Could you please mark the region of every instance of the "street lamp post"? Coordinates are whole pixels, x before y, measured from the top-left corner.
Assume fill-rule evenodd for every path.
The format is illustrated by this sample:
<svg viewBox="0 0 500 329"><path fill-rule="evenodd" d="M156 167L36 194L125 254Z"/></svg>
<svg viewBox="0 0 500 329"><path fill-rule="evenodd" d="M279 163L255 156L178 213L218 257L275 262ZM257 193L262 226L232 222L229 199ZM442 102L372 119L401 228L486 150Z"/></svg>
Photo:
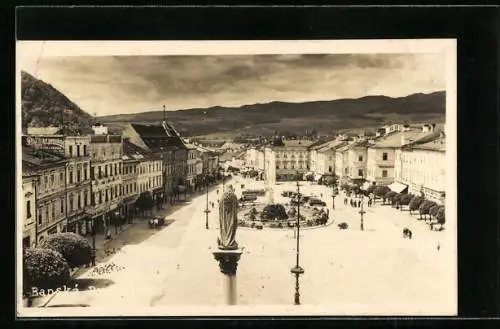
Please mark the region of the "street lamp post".
<svg viewBox="0 0 500 329"><path fill-rule="evenodd" d="M95 244L96 232L95 222L95 218L92 218L92 266L95 266L96 256L96 248Z"/></svg>
<svg viewBox="0 0 500 329"><path fill-rule="evenodd" d="M363 195L361 195L361 208L359 212L361 217L360 218L360 228L362 232L364 230L363 215L366 213L363 208Z"/></svg>
<svg viewBox="0 0 500 329"><path fill-rule="evenodd" d="M299 288L300 290L299 281L299 276L304 273L304 269L299 265L299 255L300 227L300 186L299 182L296 183L297 187L298 200L297 205L297 219L296 224L297 228L296 241L296 266L291 269L291 273L295 276L295 296L294 301L295 305L300 305L300 295Z"/></svg>
<svg viewBox="0 0 500 329"><path fill-rule="evenodd" d="M335 210L335 197L337 196L335 188L335 185L333 181L332 183L332 209Z"/></svg>
<svg viewBox="0 0 500 329"><path fill-rule="evenodd" d="M206 184L206 208L204 212L205 212L206 216L206 221L205 225L207 230L209 229L208 220L209 215L210 211L209 208L208 191L208 179L205 179Z"/></svg>

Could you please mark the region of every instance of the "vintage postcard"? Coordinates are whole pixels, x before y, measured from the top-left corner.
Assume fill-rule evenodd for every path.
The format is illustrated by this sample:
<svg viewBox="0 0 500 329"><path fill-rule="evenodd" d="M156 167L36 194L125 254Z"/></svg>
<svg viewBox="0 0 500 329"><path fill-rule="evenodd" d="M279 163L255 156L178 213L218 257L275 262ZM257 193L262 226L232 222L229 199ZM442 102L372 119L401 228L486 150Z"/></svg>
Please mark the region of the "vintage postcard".
<svg viewBox="0 0 500 329"><path fill-rule="evenodd" d="M17 42L17 231L17 317L284 315L374 316L457 315L457 254L456 39L430 39L422 40L214 41L101 41Z"/></svg>

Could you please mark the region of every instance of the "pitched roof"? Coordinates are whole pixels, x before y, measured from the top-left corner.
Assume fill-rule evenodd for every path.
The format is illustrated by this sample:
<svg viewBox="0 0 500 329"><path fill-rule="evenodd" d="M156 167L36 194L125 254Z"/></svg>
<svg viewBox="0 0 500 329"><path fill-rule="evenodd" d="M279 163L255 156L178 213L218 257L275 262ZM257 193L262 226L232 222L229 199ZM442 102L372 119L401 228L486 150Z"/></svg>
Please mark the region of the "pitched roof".
<svg viewBox="0 0 500 329"><path fill-rule="evenodd" d="M174 146L182 149L187 148L185 144L178 134L171 126L167 124L163 126L161 125L130 124L132 127L142 139L148 148L154 151L164 150L167 147Z"/></svg>
<svg viewBox="0 0 500 329"><path fill-rule="evenodd" d="M153 160L156 159L160 159L159 157L154 155L153 153L146 150L134 144L127 140L123 141L123 154L122 159L125 160L136 160L149 159Z"/></svg>
<svg viewBox="0 0 500 329"><path fill-rule="evenodd" d="M370 147L375 148L397 148L403 146L402 138L415 141L432 134L427 132L424 132L420 129L417 130L403 131L397 131L377 138L373 144L370 144Z"/></svg>

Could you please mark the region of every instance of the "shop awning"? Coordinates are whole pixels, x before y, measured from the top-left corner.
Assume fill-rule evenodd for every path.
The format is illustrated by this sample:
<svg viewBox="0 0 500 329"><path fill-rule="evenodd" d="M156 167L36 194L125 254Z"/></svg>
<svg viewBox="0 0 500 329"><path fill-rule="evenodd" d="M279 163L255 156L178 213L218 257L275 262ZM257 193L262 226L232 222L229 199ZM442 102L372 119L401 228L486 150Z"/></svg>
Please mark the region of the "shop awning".
<svg viewBox="0 0 500 329"><path fill-rule="evenodd" d="M399 193L403 192L408 186L404 184L396 182L392 183L393 184L388 185L389 189L394 192Z"/></svg>

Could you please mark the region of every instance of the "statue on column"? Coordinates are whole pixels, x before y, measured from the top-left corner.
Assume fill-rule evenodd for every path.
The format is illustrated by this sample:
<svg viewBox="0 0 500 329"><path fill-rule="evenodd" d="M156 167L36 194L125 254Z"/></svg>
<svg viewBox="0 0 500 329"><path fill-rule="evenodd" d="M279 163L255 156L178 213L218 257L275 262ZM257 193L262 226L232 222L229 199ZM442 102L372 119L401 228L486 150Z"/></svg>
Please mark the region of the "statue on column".
<svg viewBox="0 0 500 329"><path fill-rule="evenodd" d="M238 245L235 239L237 226L237 217L238 201L236 195L235 195L233 186L229 185L223 195L220 203L219 204L219 213L220 235L218 239L218 245L219 249L224 250L234 250L238 249Z"/></svg>

